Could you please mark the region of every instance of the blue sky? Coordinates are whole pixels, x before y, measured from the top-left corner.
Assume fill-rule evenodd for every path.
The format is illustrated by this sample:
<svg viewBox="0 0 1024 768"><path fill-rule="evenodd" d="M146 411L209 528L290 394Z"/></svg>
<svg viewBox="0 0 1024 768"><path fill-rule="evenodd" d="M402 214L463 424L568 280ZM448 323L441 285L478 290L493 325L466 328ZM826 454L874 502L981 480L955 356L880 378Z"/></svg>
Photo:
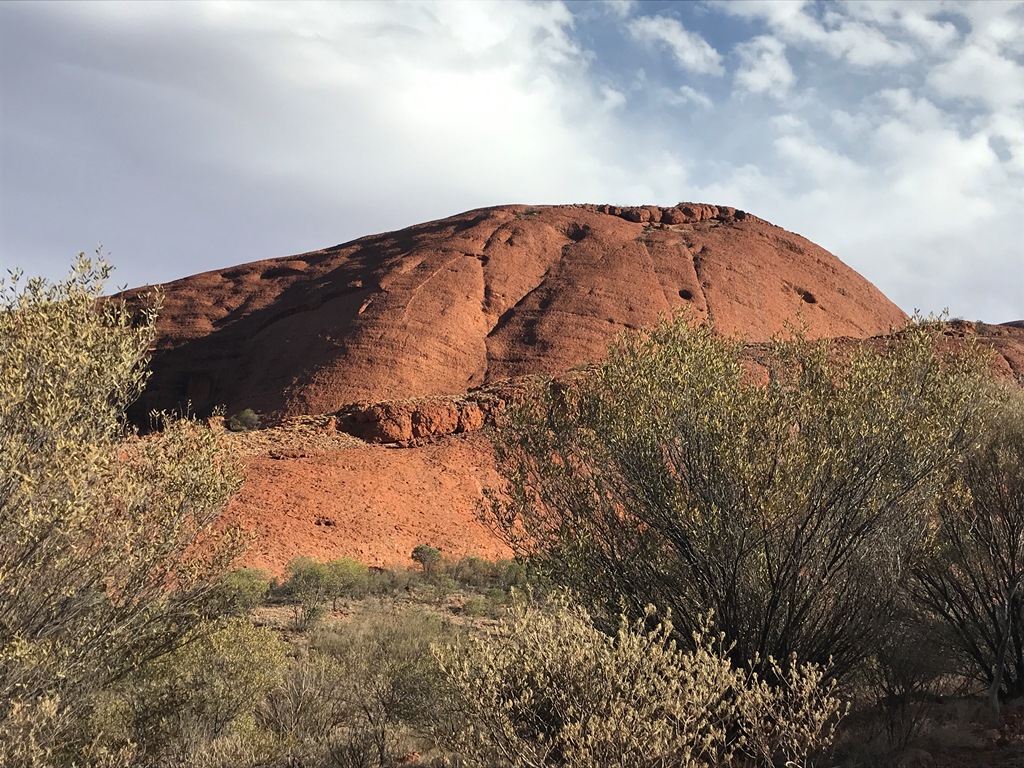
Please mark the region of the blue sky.
<svg viewBox="0 0 1024 768"><path fill-rule="evenodd" d="M58 278L79 250L91 251L101 242L115 264L118 285L159 282L214 268L313 249L482 206L510 203L672 204L682 200L734 205L811 238L861 272L908 312L916 308L995 322L1024 318L1024 3L879 0L872 2L653 2L255 3L236 2L0 3L0 266Z"/></svg>

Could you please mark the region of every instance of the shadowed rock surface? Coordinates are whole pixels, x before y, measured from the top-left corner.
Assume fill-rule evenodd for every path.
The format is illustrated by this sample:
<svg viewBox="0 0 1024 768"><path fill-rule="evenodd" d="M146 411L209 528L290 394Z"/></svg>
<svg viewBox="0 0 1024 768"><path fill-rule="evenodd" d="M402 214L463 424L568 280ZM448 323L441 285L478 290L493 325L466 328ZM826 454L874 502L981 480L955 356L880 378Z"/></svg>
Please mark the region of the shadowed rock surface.
<svg viewBox="0 0 1024 768"><path fill-rule="evenodd" d="M504 206L474 211L309 253L204 273L166 284L151 382L133 412L137 419L152 409L186 408L203 415L219 404L233 413L246 407L283 417L332 412L348 404L459 393L512 376L559 372L601 357L617 332L652 325L660 315L687 305L697 318L712 316L720 332L765 341L799 316L812 336L872 336L905 325L906 315L860 275L808 240L734 208L682 203L673 208L593 206Z"/></svg>

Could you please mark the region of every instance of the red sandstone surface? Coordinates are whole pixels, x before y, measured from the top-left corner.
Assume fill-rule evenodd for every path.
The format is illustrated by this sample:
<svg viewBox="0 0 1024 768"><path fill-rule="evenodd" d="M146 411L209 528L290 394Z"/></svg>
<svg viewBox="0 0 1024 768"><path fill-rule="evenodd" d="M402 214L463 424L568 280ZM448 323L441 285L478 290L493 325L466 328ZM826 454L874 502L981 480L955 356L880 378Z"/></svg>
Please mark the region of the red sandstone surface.
<svg viewBox="0 0 1024 768"><path fill-rule="evenodd" d="M232 413L246 406L284 419L276 427L227 436L246 465L246 481L226 517L255 535L246 562L277 573L298 553L326 559L348 554L378 566L406 562L415 544L428 543L451 555L503 556L508 552L475 517L482 490L497 483L490 446L480 429L516 383L507 377L562 373L579 364L601 358L616 333L653 324L660 314L688 305L698 319L712 315L719 331L765 341L799 315L811 336L866 338L904 326L908 318L862 277L810 241L732 208L683 204L673 208L588 206L507 206L476 211L306 254L209 272L167 284L151 383L139 409L172 408L190 399L194 413L222 404ZM980 336L996 350L993 367L1024 383L1024 328L985 326ZM971 323L951 324L951 342L976 334Z"/></svg>
<svg viewBox="0 0 1024 768"><path fill-rule="evenodd" d="M721 206L682 204L673 208L589 206L507 206L478 210L310 253L200 274L165 285L151 382L135 413L188 404L200 415L216 405L288 416L331 412L351 403L459 393L512 376L559 372L602 356L615 333L652 324L660 314L688 305L699 319L711 315L721 333L740 333L755 341L768 339L799 314L812 336L872 336L906 324L906 315L862 277L814 243L741 211Z"/></svg>

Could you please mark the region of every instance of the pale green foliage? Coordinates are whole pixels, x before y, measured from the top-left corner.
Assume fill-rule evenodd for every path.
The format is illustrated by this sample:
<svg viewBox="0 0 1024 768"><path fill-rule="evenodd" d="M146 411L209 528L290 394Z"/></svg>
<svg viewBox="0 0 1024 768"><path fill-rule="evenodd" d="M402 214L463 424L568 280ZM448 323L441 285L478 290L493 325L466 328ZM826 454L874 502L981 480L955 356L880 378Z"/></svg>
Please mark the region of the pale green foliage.
<svg viewBox="0 0 1024 768"><path fill-rule="evenodd" d="M239 432L250 431L259 428L262 420L258 414L249 407L227 418L225 425L230 431Z"/></svg>
<svg viewBox="0 0 1024 768"><path fill-rule="evenodd" d="M929 535L928 516L948 474L971 443L987 414L985 357L976 350L942 360L935 350L938 326L914 323L884 348L863 343L847 350L797 337L750 350L760 368L745 361L743 343L718 338L710 327L693 327L681 316L646 333L624 336L611 348L608 361L562 384L543 382L511 408L492 434L507 493L491 497L487 517L519 552L531 554L553 579L577 591L598 618L612 624L622 607L638 616L649 601L672 609L685 642L709 610L734 647L733 660L785 658L792 652L822 664L834 659L834 674L844 674L858 664L885 634L907 566Z"/></svg>
<svg viewBox="0 0 1024 768"><path fill-rule="evenodd" d="M327 565L307 556L298 556L287 562L285 571L286 580L282 588L296 601L295 610L295 623L298 628L303 629L310 627L324 615L325 603L330 593L330 578Z"/></svg>
<svg viewBox="0 0 1024 768"><path fill-rule="evenodd" d="M243 618L233 618L198 628L182 647L148 664L119 685L94 715L93 726L114 746L133 745L138 763L160 761L178 765L196 765L200 758L220 741L250 733L254 728L254 713L260 702L281 684L288 646L266 628L257 628Z"/></svg>
<svg viewBox="0 0 1024 768"><path fill-rule="evenodd" d="M378 616L319 630L311 636L309 656L296 662L288 672L283 686L269 697L258 719L262 730L277 746L284 765L335 765L356 768L391 768L397 756L422 746L417 734L425 720L436 714L438 697L438 670L430 651L430 644L441 639L448 630L443 623L429 616L407 612L389 616Z"/></svg>
<svg viewBox="0 0 1024 768"><path fill-rule="evenodd" d="M225 606L227 612L242 615L248 614L267 597L271 582L270 577L264 570L252 568L237 568L224 575L219 584Z"/></svg>
<svg viewBox="0 0 1024 768"><path fill-rule="evenodd" d="M595 629L587 612L559 598L545 608L527 607L501 623L493 637L471 636L458 645L434 647L451 695L452 719L438 721L437 737L474 766L529 768L568 766L576 768L663 766L706 767L726 765L737 757L767 766L780 757L800 766L810 754L828 745L843 709L831 685L822 683L823 671L814 665L798 666L794 658L787 673L775 666L787 685L772 688L734 667L725 655L721 637L712 635L705 624L693 637L693 651L680 652L673 641L671 623L665 622L646 630L644 619L633 626L623 618L615 636L608 636Z"/></svg>
<svg viewBox="0 0 1024 768"><path fill-rule="evenodd" d="M365 585L368 572L368 567L355 558L344 556L327 562L326 564L328 592L334 603L334 608L337 609L337 602L340 598L351 595Z"/></svg>
<svg viewBox="0 0 1024 768"><path fill-rule="evenodd" d="M211 576L220 573L236 549L230 537L214 537L210 528L239 482L239 474L208 429L186 422L168 422L161 436L129 441L122 415L145 381L146 352L153 338L154 306L133 310L116 300L98 301L109 267L81 257L68 281L54 285L38 280L4 286L0 306L0 754L37 742L39 758L12 758L11 764L66 763L95 693L178 645L213 607Z"/></svg>
<svg viewBox="0 0 1024 768"><path fill-rule="evenodd" d="M420 564L423 569L425 575L430 576L434 575L443 562L443 557L439 549L426 544L418 544L411 553L411 559Z"/></svg>
<svg viewBox="0 0 1024 768"><path fill-rule="evenodd" d="M947 492L938 508L940 522L934 555L922 561L915 571L915 596L921 606L946 626L956 647L974 676L1005 699L1024 696L1024 396L1018 388L1007 389L1000 409L986 434L969 457L962 474L962 493Z"/></svg>

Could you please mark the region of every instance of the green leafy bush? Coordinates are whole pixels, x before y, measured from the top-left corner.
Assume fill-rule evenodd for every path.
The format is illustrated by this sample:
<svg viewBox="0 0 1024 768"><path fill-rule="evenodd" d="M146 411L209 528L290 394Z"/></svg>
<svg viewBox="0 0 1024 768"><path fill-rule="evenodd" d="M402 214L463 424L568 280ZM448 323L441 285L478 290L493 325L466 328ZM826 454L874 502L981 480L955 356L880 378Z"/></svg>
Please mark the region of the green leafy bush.
<svg viewBox="0 0 1024 768"><path fill-rule="evenodd" d="M288 646L267 629L255 627L244 618L230 618L209 627L202 627L178 649L146 665L118 686L113 697L94 715L93 724L106 740L118 735L123 744L133 745L137 763L166 761L176 765L193 765L218 741L233 731L247 733L253 729L253 717L259 703L281 684Z"/></svg>
<svg viewBox="0 0 1024 768"><path fill-rule="evenodd" d="M668 621L647 629L653 615L633 625L623 619L616 634L610 637L595 629L587 612L557 598L549 607L520 609L515 616L502 622L494 636L470 636L460 643L434 647L449 694L448 707L433 725L439 742L473 764L493 767L566 766L577 768L656 766L722 766L738 757L757 765L772 766L778 759L797 766L830 743L844 709L819 666L797 664L794 658L784 670L772 660L768 662L781 684L771 686L731 665L721 640L703 626L693 638L693 651L677 651Z"/></svg>
<svg viewBox="0 0 1024 768"><path fill-rule="evenodd" d="M80 256L68 280L54 285L38 279L0 285L0 750L9 765L68 765L81 758L87 714L104 691L144 665L171 652L203 627L220 606L216 583L239 549L236 536L213 533L213 525L241 480L237 466L205 425L166 419L162 432L137 441L126 427L124 412L145 384L147 352L153 340L157 296L147 306L131 307L118 300L99 300L111 268Z"/></svg>
<svg viewBox="0 0 1024 768"><path fill-rule="evenodd" d="M286 578L282 586L283 592L295 601L295 625L302 629L308 628L317 622L325 612L325 603L331 593L331 575L326 564L306 556L297 556L287 563L285 572Z"/></svg>
<svg viewBox="0 0 1024 768"><path fill-rule="evenodd" d="M420 544L416 546L411 554L411 559L420 564L425 575L429 577L435 575L443 562L443 557L439 549L426 544Z"/></svg>
<svg viewBox="0 0 1024 768"><path fill-rule="evenodd" d="M337 608L337 601L341 598L363 593L367 587L368 567L353 557L344 556L327 562L326 567L328 583L328 592L333 601L335 610Z"/></svg>
<svg viewBox="0 0 1024 768"><path fill-rule="evenodd" d="M438 711L440 697L438 669L429 646L447 636L450 630L437 618L408 612L391 615L372 615L356 621L318 629L311 635L309 654L292 665L283 686L269 696L258 718L260 727L282 746L282 763L289 765L334 765L367 768L393 768L399 756L431 745L420 736L426 729L425 722Z"/></svg>
<svg viewBox="0 0 1024 768"><path fill-rule="evenodd" d="M992 700L1024 697L1024 397L1019 390L1007 391L1001 408L988 431L966 461L961 475L962 487L949 489L942 497L934 552L915 569L915 596L920 607L944 625L973 675L989 689Z"/></svg>
<svg viewBox="0 0 1024 768"><path fill-rule="evenodd" d="M251 408L247 408L231 416L226 420L225 425L228 430L235 432L251 431L259 428L262 420L260 416Z"/></svg>
<svg viewBox="0 0 1024 768"><path fill-rule="evenodd" d="M948 478L990 414L985 355L970 346L961 355L942 357L935 351L940 329L929 323L912 324L886 347L866 343L844 348L798 338L762 345L746 360L742 343L717 337L711 327L693 327L681 316L646 333L623 336L611 349L607 361L562 383L542 382L509 407L492 434L505 489L488 500L487 515L517 553L530 556L549 578L572 589L609 629L623 606L636 617L650 601L672 609L684 644L698 628L698 618L711 610L732 645L736 664L755 659L764 673L767 657L787 658L791 652L822 664L834 659L833 673L844 676L862 662L886 636L911 564L925 545L931 529L929 515Z"/></svg>
<svg viewBox="0 0 1024 768"><path fill-rule="evenodd" d="M237 568L224 575L220 582L226 612L235 615L247 615L264 601L268 595L271 584L271 577L263 570L251 568Z"/></svg>

